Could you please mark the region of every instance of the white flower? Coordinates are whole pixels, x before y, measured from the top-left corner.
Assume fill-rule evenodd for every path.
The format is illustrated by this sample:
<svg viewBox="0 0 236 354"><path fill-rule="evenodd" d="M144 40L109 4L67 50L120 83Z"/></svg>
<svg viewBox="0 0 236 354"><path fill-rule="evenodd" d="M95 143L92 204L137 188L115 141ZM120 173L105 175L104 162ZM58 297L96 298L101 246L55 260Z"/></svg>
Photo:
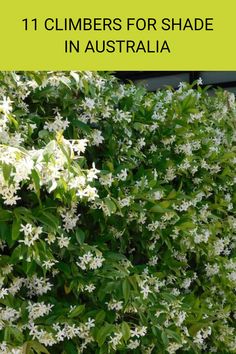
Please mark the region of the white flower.
<svg viewBox="0 0 236 354"><path fill-rule="evenodd" d="M228 100L230 108L234 108L235 106L235 94L233 93L228 92Z"/></svg>
<svg viewBox="0 0 236 354"><path fill-rule="evenodd" d="M91 144L97 146L101 144L102 144L103 140L104 142L104 137L102 135L101 131L96 129L95 128L92 132L91 137L92 141L91 139Z"/></svg>
<svg viewBox="0 0 236 354"><path fill-rule="evenodd" d="M140 345L140 341L136 339L137 340L130 340L128 345L127 346L128 349L135 349Z"/></svg>
<svg viewBox="0 0 236 354"><path fill-rule="evenodd" d="M27 309L29 313L29 320L34 320L45 315L47 315L49 314L51 310L54 305L52 304L46 304L43 302L37 302L35 303L29 302Z"/></svg>
<svg viewBox="0 0 236 354"><path fill-rule="evenodd" d="M7 354L7 343L4 341L3 340L0 344L0 349L3 353L0 354Z"/></svg>
<svg viewBox="0 0 236 354"><path fill-rule="evenodd" d="M49 245L53 243L56 239L56 235L51 233L49 233L46 239L46 241L47 241Z"/></svg>
<svg viewBox="0 0 236 354"><path fill-rule="evenodd" d="M14 103L8 98L10 97L6 97L4 96L2 100L0 102L0 110L2 110L4 114L9 114L12 110L12 105L10 104Z"/></svg>
<svg viewBox="0 0 236 354"><path fill-rule="evenodd" d="M166 171L164 179L167 182L169 182L176 178L176 171L174 167L169 166Z"/></svg>
<svg viewBox="0 0 236 354"><path fill-rule="evenodd" d="M49 270L57 263L59 262L56 260L45 260L42 265L47 269L45 270Z"/></svg>
<svg viewBox="0 0 236 354"><path fill-rule="evenodd" d="M132 330L131 328L130 333L131 337L139 337L137 338L145 336L147 332L147 327L145 326L138 327L138 326L136 327Z"/></svg>
<svg viewBox="0 0 236 354"><path fill-rule="evenodd" d="M156 200L158 200L162 199L164 195L163 191L155 191L153 194L153 198Z"/></svg>
<svg viewBox="0 0 236 354"><path fill-rule="evenodd" d="M224 251L226 239L218 239L218 240L214 242L213 247L214 256L215 255L219 255Z"/></svg>
<svg viewBox="0 0 236 354"><path fill-rule="evenodd" d="M232 271L234 272L229 273L227 276L230 281L235 283L236 281L236 271Z"/></svg>
<svg viewBox="0 0 236 354"><path fill-rule="evenodd" d="M124 111L116 109L116 113L113 117L114 122L120 122L125 121L129 123L130 121L131 123L131 120L132 116L130 112L126 111Z"/></svg>
<svg viewBox="0 0 236 354"><path fill-rule="evenodd" d="M95 187L91 187L89 184L84 190L83 192L83 196L87 197L89 201L93 201L97 196L98 198L97 189ZM79 194L79 190L77 193L78 196L80 196Z"/></svg>
<svg viewBox="0 0 236 354"><path fill-rule="evenodd" d="M203 85L203 81L201 77L197 80L197 85Z"/></svg>
<svg viewBox="0 0 236 354"><path fill-rule="evenodd" d="M1 270L3 275L6 275L12 272L13 268L13 265L11 264L7 264L4 268L3 266Z"/></svg>
<svg viewBox="0 0 236 354"><path fill-rule="evenodd" d="M111 344L112 347L115 351L117 347L121 341L122 337L122 333L120 332L115 332L113 336L114 337L110 336L110 339L108 343Z"/></svg>
<svg viewBox="0 0 236 354"><path fill-rule="evenodd" d="M33 225L28 223L29 224L23 225L22 223L20 231L22 231L24 234L24 240L19 240L19 242L23 243L28 246L30 247L31 246L35 243L35 241L39 239L39 236L43 231L42 227L39 226L37 227Z"/></svg>
<svg viewBox="0 0 236 354"><path fill-rule="evenodd" d="M10 352L10 354L22 354L22 348L12 348Z"/></svg>
<svg viewBox="0 0 236 354"><path fill-rule="evenodd" d="M182 346L182 344L174 342L173 342L169 344L167 348L168 349L166 349L169 354L175 354L179 348L180 349Z"/></svg>
<svg viewBox="0 0 236 354"><path fill-rule="evenodd" d="M144 299L147 299L149 294L152 293L152 292L148 284L146 284L146 281L144 281L140 283L140 287L141 289L140 291L143 296Z"/></svg>
<svg viewBox="0 0 236 354"><path fill-rule="evenodd" d="M106 303L109 310L114 310L119 311L123 309L123 301L118 301L114 299L113 299L108 302L110 303Z"/></svg>
<svg viewBox="0 0 236 354"><path fill-rule="evenodd" d="M46 122L44 126L44 129L46 129L50 131L51 132L60 132L66 130L69 126L69 122L67 118L65 119L61 116L59 112L57 112L56 117L55 117L53 122L52 123Z"/></svg>
<svg viewBox="0 0 236 354"><path fill-rule="evenodd" d="M204 344L204 340L209 336L211 335L211 327L206 328L208 329L202 329L197 332L194 338L193 342L199 346L200 347Z"/></svg>
<svg viewBox="0 0 236 354"><path fill-rule="evenodd" d="M138 148L141 149L146 145L145 138L140 138L137 142Z"/></svg>
<svg viewBox="0 0 236 354"><path fill-rule="evenodd" d="M153 153L157 151L157 146L155 144L151 144L150 149L149 149L151 153Z"/></svg>
<svg viewBox="0 0 236 354"><path fill-rule="evenodd" d="M187 278L183 281L182 286L184 289L188 289L190 287L192 280L193 279Z"/></svg>
<svg viewBox="0 0 236 354"><path fill-rule="evenodd" d="M93 180L98 178L97 175L100 171L101 170L96 169L94 162L92 165L92 169L88 170L87 177L87 181L89 182L93 181Z"/></svg>
<svg viewBox="0 0 236 354"><path fill-rule="evenodd" d="M86 97L83 102L83 106L86 110L87 107L89 110L93 110L91 109L95 108L95 104L96 104L94 99L93 99Z"/></svg>
<svg viewBox="0 0 236 354"><path fill-rule="evenodd" d="M85 324L85 325L88 329L92 329L91 328L95 327L95 320L90 318L91 317L89 317Z"/></svg>
<svg viewBox="0 0 236 354"><path fill-rule="evenodd" d="M46 346L51 346L55 344L56 342L56 341L53 334L49 332L45 331L42 329L39 330L38 328L39 327L34 325L30 327L30 335L31 335L33 339L37 339L40 343Z"/></svg>
<svg viewBox="0 0 236 354"><path fill-rule="evenodd" d="M125 181L127 179L128 173L127 169L122 169L120 173L118 174L117 175L117 179L123 181Z"/></svg>
<svg viewBox="0 0 236 354"><path fill-rule="evenodd" d="M101 267L103 262L106 260L101 256L103 255L98 255L94 256L90 251L79 257L79 262L76 263L80 268L84 270L88 270L89 269L94 270Z"/></svg>
<svg viewBox="0 0 236 354"><path fill-rule="evenodd" d="M41 295L45 294L49 291L50 291L53 285L48 281L50 279L46 278L42 278L44 277L39 278L35 275L34 275L30 278L25 279L25 285L28 290L28 296L31 297L37 295Z"/></svg>
<svg viewBox="0 0 236 354"><path fill-rule="evenodd" d="M9 205L14 205L18 202L16 201L21 199L21 198L15 194L18 188L20 187L11 185L9 187L5 186L4 187L0 193L2 194L2 198L4 199L4 204Z"/></svg>
<svg viewBox="0 0 236 354"><path fill-rule="evenodd" d="M63 227L67 232L74 229L75 228L80 216L80 214L77 214L76 209L76 205L71 208L72 209L67 210L64 208L63 207L61 211L60 209L60 213L63 221Z"/></svg>
<svg viewBox="0 0 236 354"><path fill-rule="evenodd" d="M93 283L89 283L91 284L85 285L84 290L90 292L88 293L92 293L96 288L94 284Z"/></svg>
<svg viewBox="0 0 236 354"><path fill-rule="evenodd" d="M7 295L8 295L9 290L5 288L1 288L0 291L0 299L2 299Z"/></svg>
<svg viewBox="0 0 236 354"><path fill-rule="evenodd" d="M15 278L14 278L10 286L9 287L9 293L14 296L21 288L22 287L24 283L24 279L22 278L17 278L19 277Z"/></svg>
<svg viewBox="0 0 236 354"><path fill-rule="evenodd" d="M83 190L82 188L86 185L86 179L85 177L81 175L82 176L78 176L74 177L73 178L69 183L68 185L70 189L75 188L75 189L80 188Z"/></svg>
<svg viewBox="0 0 236 354"><path fill-rule="evenodd" d="M67 248L69 244L70 240L70 238L63 235L59 236L61 237L57 237L58 244L60 248L64 248L63 247Z"/></svg>
<svg viewBox="0 0 236 354"><path fill-rule="evenodd" d="M20 315L21 315L20 311L18 311L13 308L7 306L4 308L0 307L0 322L2 321L6 321L10 324L11 324L19 319Z"/></svg>
<svg viewBox="0 0 236 354"><path fill-rule="evenodd" d="M205 267L206 273L208 277L210 277L219 273L219 266L216 264L211 265L208 263Z"/></svg>
<svg viewBox="0 0 236 354"><path fill-rule="evenodd" d="M194 242L197 243L197 244L202 242L207 243L210 236L210 231L208 230L204 230L202 234L198 234L197 231L194 236Z"/></svg>
<svg viewBox="0 0 236 354"><path fill-rule="evenodd" d="M158 256L154 256L151 258L150 259L148 263L150 266L155 266L158 262Z"/></svg>
<svg viewBox="0 0 236 354"><path fill-rule="evenodd" d="M186 312L184 311L180 311L178 312L177 313L176 324L179 328L181 326L184 321L186 317Z"/></svg>
<svg viewBox="0 0 236 354"><path fill-rule="evenodd" d="M90 269L93 269L94 270L98 268L102 267L102 263L103 263L105 259L101 256L98 256L94 257L90 263Z"/></svg>
<svg viewBox="0 0 236 354"><path fill-rule="evenodd" d="M84 153L88 142L88 139L82 139L78 140L73 140L72 142L72 146L73 150L79 154L82 153Z"/></svg>
<svg viewBox="0 0 236 354"><path fill-rule="evenodd" d="M150 231L154 231L157 230L158 226L159 228L160 222L158 221L153 221L153 222L147 225L147 229Z"/></svg>
<svg viewBox="0 0 236 354"><path fill-rule="evenodd" d="M111 187L112 184L114 180L112 176L112 173L107 173L109 174L105 174L100 177L99 180L100 183L105 186Z"/></svg>
<svg viewBox="0 0 236 354"><path fill-rule="evenodd" d="M129 206L131 203L131 199L132 199L130 196L122 199L118 198L119 206L122 208L126 206Z"/></svg>
<svg viewBox="0 0 236 354"><path fill-rule="evenodd" d="M183 89L187 87L187 86L186 82L180 82L178 86L179 87L179 91L181 91Z"/></svg>

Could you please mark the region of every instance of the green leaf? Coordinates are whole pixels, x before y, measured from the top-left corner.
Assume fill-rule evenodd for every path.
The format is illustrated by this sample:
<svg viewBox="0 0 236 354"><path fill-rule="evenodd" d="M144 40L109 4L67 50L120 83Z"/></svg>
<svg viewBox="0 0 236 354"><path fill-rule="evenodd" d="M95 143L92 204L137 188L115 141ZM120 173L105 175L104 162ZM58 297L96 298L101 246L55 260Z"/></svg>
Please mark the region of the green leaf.
<svg viewBox="0 0 236 354"><path fill-rule="evenodd" d="M127 322L123 321L121 327L123 337L126 342L130 337L130 328Z"/></svg>
<svg viewBox="0 0 236 354"><path fill-rule="evenodd" d="M4 341L9 342L10 342L10 340L11 328L8 326L6 326L4 330Z"/></svg>
<svg viewBox="0 0 236 354"><path fill-rule="evenodd" d="M70 342L64 342L65 352L71 354L78 354L78 349L77 351L76 347L72 341L68 341Z"/></svg>
<svg viewBox="0 0 236 354"><path fill-rule="evenodd" d="M85 234L83 230L79 228L77 228L76 231L76 239L80 245L83 245L85 238Z"/></svg>
<svg viewBox="0 0 236 354"><path fill-rule="evenodd" d="M170 205L170 201L165 200L165 201L160 202L159 206L160 204L160 208L161 206L163 209L167 209Z"/></svg>
<svg viewBox="0 0 236 354"><path fill-rule="evenodd" d="M123 280L122 285L123 297L124 295L125 303L129 302L128 301L130 296L130 284L127 278Z"/></svg>
<svg viewBox="0 0 236 354"><path fill-rule="evenodd" d="M182 342L181 336L177 333L171 330L167 329L165 330L168 336L169 337L175 339L177 343L178 342L180 345Z"/></svg>
<svg viewBox="0 0 236 354"><path fill-rule="evenodd" d="M72 123L72 125L77 127L83 131L87 133L90 133L92 129L86 124L81 121L77 120L73 120Z"/></svg>
<svg viewBox="0 0 236 354"><path fill-rule="evenodd" d="M11 229L11 225L10 225L5 222L0 222L0 235L1 239L6 241L10 248L12 245L12 238L11 234L12 230Z"/></svg>
<svg viewBox="0 0 236 354"><path fill-rule="evenodd" d="M19 126L19 125L17 121L13 116L8 114L7 116L10 122L13 123L13 124L17 130Z"/></svg>
<svg viewBox="0 0 236 354"><path fill-rule="evenodd" d="M106 316L106 312L104 310L100 310L97 314L95 318L95 322L98 323L102 323L104 320Z"/></svg>
<svg viewBox="0 0 236 354"><path fill-rule="evenodd" d="M47 211L42 211L38 213L35 216L38 220L47 226L54 232L56 232L58 230L59 222L59 218L53 214Z"/></svg>
<svg viewBox="0 0 236 354"><path fill-rule="evenodd" d="M189 333L193 336L195 336L198 331L204 326L204 323L200 322L201 323L196 323L192 325L189 329Z"/></svg>
<svg viewBox="0 0 236 354"><path fill-rule="evenodd" d="M20 260L26 255L27 249L21 244L17 246L14 250L11 255L11 261L12 263L16 263Z"/></svg>
<svg viewBox="0 0 236 354"><path fill-rule="evenodd" d="M114 329L114 325L107 323L105 325L98 330L96 337L97 342L100 347L104 344L105 341L107 336L112 333L113 329Z"/></svg>
<svg viewBox="0 0 236 354"><path fill-rule="evenodd" d="M150 188L150 189L154 188L157 182L157 181L153 179L153 180L150 181L148 185Z"/></svg>
<svg viewBox="0 0 236 354"><path fill-rule="evenodd" d="M71 275L71 270L70 265L61 261L61 263L60 261L57 265L57 268L61 270L66 276L66 277L70 277Z"/></svg>
<svg viewBox="0 0 236 354"><path fill-rule="evenodd" d="M152 207L152 209L151 207L149 211L153 213L165 213L166 211L163 207L159 205L156 205Z"/></svg>
<svg viewBox="0 0 236 354"><path fill-rule="evenodd" d="M185 222L179 225L178 226L179 229L184 231L190 229L192 229L196 227L194 223L190 221L186 221L188 222Z"/></svg>
<svg viewBox="0 0 236 354"><path fill-rule="evenodd" d="M162 291L161 295L166 301L171 303L172 302L176 300L176 297L173 295L169 293L163 292Z"/></svg>
<svg viewBox="0 0 236 354"><path fill-rule="evenodd" d="M40 130L38 134L38 136L42 139L43 139L49 136L49 131L47 130Z"/></svg>
<svg viewBox="0 0 236 354"><path fill-rule="evenodd" d="M108 352L108 348L105 344L104 346L102 346L99 350L98 354L107 354Z"/></svg>
<svg viewBox="0 0 236 354"><path fill-rule="evenodd" d="M37 264L36 263L32 258L31 262L23 262L23 266L24 270L29 277L34 276L32 275L36 272L36 268Z"/></svg>
<svg viewBox="0 0 236 354"><path fill-rule="evenodd" d="M167 347L169 342L166 332L167 331L162 331L161 336L161 338L165 347Z"/></svg>
<svg viewBox="0 0 236 354"><path fill-rule="evenodd" d="M32 218L32 214L30 209L20 206L22 207L18 207L14 209L14 213L19 219L19 217L24 220L27 219L24 217L31 218Z"/></svg>
<svg viewBox="0 0 236 354"><path fill-rule="evenodd" d="M111 214L115 213L117 208L116 209L116 205L110 198L106 197L104 200L104 202L108 209L110 213Z"/></svg>
<svg viewBox="0 0 236 354"><path fill-rule="evenodd" d="M3 163L2 168L3 174L5 181L9 181L10 176L12 168L12 165L9 165L5 163Z"/></svg>
<svg viewBox="0 0 236 354"><path fill-rule="evenodd" d="M11 328L12 334L17 342L22 343L24 338L24 336L21 330L17 328Z"/></svg>
<svg viewBox="0 0 236 354"><path fill-rule="evenodd" d="M12 342L13 341L17 343L22 343L23 341L23 335L21 331L18 328L14 327L6 326L4 332L4 340L8 342Z"/></svg>
<svg viewBox="0 0 236 354"><path fill-rule="evenodd" d="M110 260L118 261L122 261L126 260L126 258L123 254L119 253L111 252L107 252L103 254L106 256L104 257Z"/></svg>
<svg viewBox="0 0 236 354"><path fill-rule="evenodd" d="M137 281L136 277L134 276L129 276L128 279L134 290L137 291L138 290Z"/></svg>
<svg viewBox="0 0 236 354"><path fill-rule="evenodd" d="M31 349L31 345L30 342L25 342L23 345L22 350L22 354L31 354L32 353Z"/></svg>
<svg viewBox="0 0 236 354"><path fill-rule="evenodd" d="M85 305L83 304L84 305L80 305L75 308L69 313L68 317L71 318L77 317L82 313L83 313L85 309Z"/></svg>
<svg viewBox="0 0 236 354"><path fill-rule="evenodd" d="M35 170L36 169L32 170L31 174L33 181L36 193L39 199L40 197L40 178L37 171Z"/></svg>
<svg viewBox="0 0 236 354"><path fill-rule="evenodd" d="M7 221L12 220L12 212L8 210L0 209L0 222L3 221Z"/></svg>
<svg viewBox="0 0 236 354"><path fill-rule="evenodd" d="M20 232L21 220L19 218L15 218L13 219L12 230L12 240L17 240L19 238Z"/></svg>
<svg viewBox="0 0 236 354"><path fill-rule="evenodd" d="M40 343L36 341L30 341L29 343L31 348L35 350L33 351L36 351L37 354L42 354L40 353L46 354L50 354L46 348Z"/></svg>

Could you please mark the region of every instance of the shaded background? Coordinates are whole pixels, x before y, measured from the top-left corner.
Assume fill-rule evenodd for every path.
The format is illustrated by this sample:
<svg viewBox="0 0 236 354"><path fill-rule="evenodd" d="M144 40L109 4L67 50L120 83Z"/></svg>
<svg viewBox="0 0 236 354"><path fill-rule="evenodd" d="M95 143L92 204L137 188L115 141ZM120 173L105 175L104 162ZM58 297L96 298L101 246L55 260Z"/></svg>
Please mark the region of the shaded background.
<svg viewBox="0 0 236 354"><path fill-rule="evenodd" d="M144 84L149 91L155 91L160 88L170 85L175 88L177 88L180 82L184 81L191 83L201 77L203 81L203 86L211 85L213 89L214 88L221 87L226 89L236 94L236 71L118 71L113 74L117 77L124 82L128 82L130 80L136 84Z"/></svg>

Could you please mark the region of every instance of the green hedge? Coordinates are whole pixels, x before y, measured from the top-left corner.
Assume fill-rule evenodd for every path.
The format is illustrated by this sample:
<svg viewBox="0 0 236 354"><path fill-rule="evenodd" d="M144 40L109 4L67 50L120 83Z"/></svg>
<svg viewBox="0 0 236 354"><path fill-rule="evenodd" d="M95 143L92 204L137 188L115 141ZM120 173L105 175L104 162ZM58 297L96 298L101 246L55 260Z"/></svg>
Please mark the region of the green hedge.
<svg viewBox="0 0 236 354"><path fill-rule="evenodd" d="M235 239L236 221L235 215L236 111L234 95L220 89L211 94L201 87L201 80L190 86L182 82L176 91L170 88L152 93L131 84L123 85L109 74L90 72L24 72L20 73L2 72L0 76L0 333L0 354L41 353L95 353L99 354L114 353L154 354L175 353L236 353L235 320L236 316L234 291L236 284Z"/></svg>

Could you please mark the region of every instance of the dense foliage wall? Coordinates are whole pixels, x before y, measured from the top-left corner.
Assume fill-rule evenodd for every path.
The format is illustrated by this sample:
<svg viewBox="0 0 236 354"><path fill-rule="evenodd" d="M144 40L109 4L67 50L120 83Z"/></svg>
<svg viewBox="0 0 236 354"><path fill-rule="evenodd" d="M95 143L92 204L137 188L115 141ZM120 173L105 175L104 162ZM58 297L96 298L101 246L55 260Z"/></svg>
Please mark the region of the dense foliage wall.
<svg viewBox="0 0 236 354"><path fill-rule="evenodd" d="M236 282L235 241L236 220L234 210L236 198L235 190L236 138L236 106L233 94L220 90L211 95L201 88L201 80L190 86L182 82L176 92L170 88L152 94L132 85L121 85L112 75L87 72L35 72L13 73L0 73L0 344L0 354L19 353L141 353L236 353L235 320L236 316L234 291Z"/></svg>

